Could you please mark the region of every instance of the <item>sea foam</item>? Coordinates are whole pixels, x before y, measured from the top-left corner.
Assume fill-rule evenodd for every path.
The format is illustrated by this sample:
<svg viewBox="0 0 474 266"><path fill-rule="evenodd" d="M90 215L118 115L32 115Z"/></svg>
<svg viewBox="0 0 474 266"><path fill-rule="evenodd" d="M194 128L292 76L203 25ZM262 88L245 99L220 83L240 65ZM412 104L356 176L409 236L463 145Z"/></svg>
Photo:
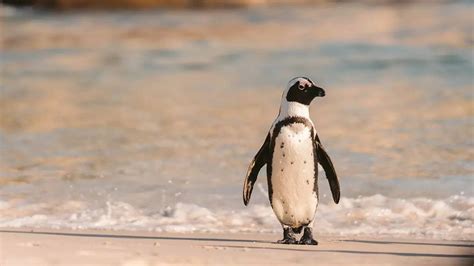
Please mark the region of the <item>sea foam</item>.
<svg viewBox="0 0 474 266"><path fill-rule="evenodd" d="M65 202L53 208L44 204L26 205L15 202L0 201L0 227L19 228L24 227L47 228L127 230L141 230L161 232L280 232L280 226L269 206L260 204L237 210L221 209L210 209L190 203L179 203L157 212L143 210L124 202L105 202L102 208L91 209L83 202ZM406 199L391 198L379 194L367 197L341 198L340 204L319 204L314 226L315 234L331 235L348 237L355 236L384 236L460 240L474 240L473 222L474 218L474 198L461 195L456 195L443 199L416 198ZM52 208L56 211L48 213Z"/></svg>

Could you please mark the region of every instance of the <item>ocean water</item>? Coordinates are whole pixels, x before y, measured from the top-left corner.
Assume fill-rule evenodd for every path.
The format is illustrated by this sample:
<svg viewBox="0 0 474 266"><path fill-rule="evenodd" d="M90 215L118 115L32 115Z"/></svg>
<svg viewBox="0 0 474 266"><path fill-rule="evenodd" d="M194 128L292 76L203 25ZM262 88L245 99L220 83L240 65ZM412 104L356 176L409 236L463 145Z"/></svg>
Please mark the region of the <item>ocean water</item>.
<svg viewBox="0 0 474 266"><path fill-rule="evenodd" d="M340 179L342 194L340 205L333 204L323 171L320 177L320 203L316 216L315 233L346 236L379 235L466 240L474 240L474 137L472 3L467 1L391 5L351 3L295 7L278 7L222 10L169 10L98 12L55 12L1 7L0 154L0 227L82 228L190 232L200 231L239 232L255 231L280 232L280 227L268 203L265 170L260 175L249 206L243 207L241 190L248 164L262 143L279 107L281 93L288 80L295 76L309 76L326 90L327 96L315 100L311 107L311 115L321 138L333 160Z"/></svg>

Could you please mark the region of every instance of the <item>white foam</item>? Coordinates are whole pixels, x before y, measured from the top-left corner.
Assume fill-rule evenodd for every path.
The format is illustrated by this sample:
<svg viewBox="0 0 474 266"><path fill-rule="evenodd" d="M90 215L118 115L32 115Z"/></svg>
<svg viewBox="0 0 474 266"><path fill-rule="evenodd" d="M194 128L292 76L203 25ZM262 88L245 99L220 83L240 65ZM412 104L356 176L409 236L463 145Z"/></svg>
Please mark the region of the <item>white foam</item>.
<svg viewBox="0 0 474 266"><path fill-rule="evenodd" d="M150 213L123 202L106 202L102 208L91 209L84 202L66 202L54 208L54 212L46 213L52 208L43 204L38 204L17 208L19 203L0 201L0 208L2 212L0 219L0 227L19 227L128 230L144 230L164 232L280 232L280 227L270 207L266 205L254 205L244 209L234 210L223 209L211 210L194 204L178 203L174 206L155 213ZM330 204L320 204L316 216L314 230L316 234L323 234L347 236L385 236L462 240L474 240L473 224L474 218L474 198L458 195L439 200L424 198L403 199L391 198L380 195L373 196L354 198L341 198L340 205Z"/></svg>

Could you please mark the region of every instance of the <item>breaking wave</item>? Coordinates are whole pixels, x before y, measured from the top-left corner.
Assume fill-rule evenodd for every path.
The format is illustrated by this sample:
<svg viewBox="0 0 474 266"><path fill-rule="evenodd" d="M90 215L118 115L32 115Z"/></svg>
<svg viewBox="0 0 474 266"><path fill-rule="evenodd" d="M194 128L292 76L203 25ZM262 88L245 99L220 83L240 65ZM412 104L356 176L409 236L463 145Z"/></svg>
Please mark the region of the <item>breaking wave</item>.
<svg viewBox="0 0 474 266"><path fill-rule="evenodd" d="M280 227L270 207L266 205L254 205L245 209L233 210L217 209L213 210L193 204L181 203L154 213L142 210L124 202L106 202L102 208L90 209L85 202L69 201L53 207L40 203L26 206L11 202L0 201L0 227L16 228L21 227L46 228L129 230L142 230L162 232L280 232ZM474 197L456 195L443 199L416 198L408 199L389 198L378 194L373 196L354 198L342 198L339 205L331 204L320 204L317 211L314 229L317 234L344 236L384 236L463 240L474 240Z"/></svg>

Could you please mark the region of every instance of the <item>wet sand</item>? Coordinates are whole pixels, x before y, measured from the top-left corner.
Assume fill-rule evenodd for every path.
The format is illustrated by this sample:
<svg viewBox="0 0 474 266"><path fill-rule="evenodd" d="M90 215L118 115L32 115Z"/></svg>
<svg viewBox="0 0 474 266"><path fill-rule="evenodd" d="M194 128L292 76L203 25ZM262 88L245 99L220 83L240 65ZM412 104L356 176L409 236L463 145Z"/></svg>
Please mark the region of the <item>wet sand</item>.
<svg viewBox="0 0 474 266"><path fill-rule="evenodd" d="M318 238L319 246L282 245L273 243L281 236L276 234L248 234L242 233L214 234L210 233L180 234L121 231L86 231L50 230L2 229L0 233L0 264L5 266L18 265L153 265L180 264L212 264L216 265L229 264L291 264L324 265L329 264L416 265L472 265L474 258L473 242L455 241L440 241L413 239L375 238L351 238L324 236Z"/></svg>

